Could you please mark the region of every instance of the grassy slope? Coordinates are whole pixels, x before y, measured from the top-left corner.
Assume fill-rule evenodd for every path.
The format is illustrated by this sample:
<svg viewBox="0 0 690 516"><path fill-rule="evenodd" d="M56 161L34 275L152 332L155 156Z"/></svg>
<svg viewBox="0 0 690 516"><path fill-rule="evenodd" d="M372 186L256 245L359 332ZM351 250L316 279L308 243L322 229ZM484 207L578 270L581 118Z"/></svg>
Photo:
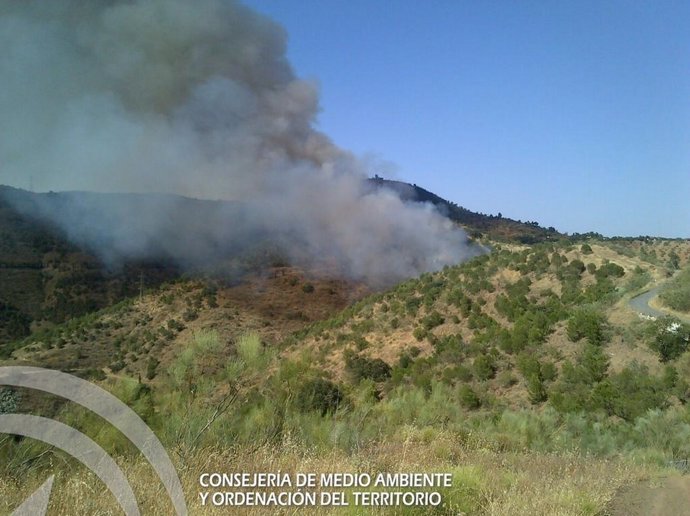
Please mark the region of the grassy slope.
<svg viewBox="0 0 690 516"><path fill-rule="evenodd" d="M367 473L374 475L379 472L449 472L453 474L454 487L441 489L445 508L436 511L408 510L406 514L442 514L539 515L596 514L606 503L619 486L634 482L648 473L643 467L601 459L528 453L509 453L467 449L446 436L436 436L432 444L425 435L411 433L405 442L392 442L350 453L334 450L306 454L297 443L285 444L278 450L274 445L236 451L205 449L184 463L173 455L179 471L183 471L182 481L191 515L216 515L230 509L201 507L198 501L198 476L211 471L228 472L312 472L317 474L336 472ZM119 509L110 495L93 496L89 493L101 491L100 481L76 464L68 474L58 474L48 514L71 514L76 506L85 514L117 514ZM163 493L155 488L159 481L143 461L133 458L120 459L121 467L129 479L144 515L168 515L172 512ZM45 480L44 475L30 472L28 480L24 476L21 485L14 485L7 477L0 477L0 513L4 514L16 506ZM324 507L304 511L310 514L401 514L401 510L386 510ZM242 514L277 514L275 509L256 508L242 511Z"/></svg>
<svg viewBox="0 0 690 516"><path fill-rule="evenodd" d="M535 312L553 312L553 322L544 326L544 340L534 339L525 344L525 349L560 367L564 361L577 355L582 343L573 343L567 338L565 328L568 317L576 307L589 306L610 318L608 350L614 369L619 369L634 359L658 369L657 357L639 340L642 323L627 307L625 300L645 287L649 280L667 277L664 258L672 249L679 253L683 263L688 263L688 243L659 242L646 245L661 257L652 261L641 259L639 242L621 243L600 242L591 244L593 253L584 255L579 246L553 247L566 261L561 266L553 263L553 250L549 245L531 248L506 245L489 257L404 283L390 292L365 299L339 316L312 326L294 346L295 353L302 353L305 346L312 350L312 358L336 380L349 380L343 355L348 352L371 358L381 358L393 367L406 355L416 354L430 373L422 381L457 377L474 382L479 389L500 398L525 403L526 395L523 382L509 381L521 377L517 370L517 352L501 348L502 330L512 333L516 322L496 307L496 300L524 289L525 306ZM599 269L607 262L619 264L626 272L621 278L610 277L610 285L597 281L597 272L584 271L575 281L568 264L575 260L594 265ZM495 374L487 381L478 380L472 369L475 358L488 354L495 354ZM457 356L442 356L438 348L458 346Z"/></svg>
<svg viewBox="0 0 690 516"><path fill-rule="evenodd" d="M686 315L690 314L690 268L686 268L670 281L668 285L664 288L659 297L662 303L667 307Z"/></svg>

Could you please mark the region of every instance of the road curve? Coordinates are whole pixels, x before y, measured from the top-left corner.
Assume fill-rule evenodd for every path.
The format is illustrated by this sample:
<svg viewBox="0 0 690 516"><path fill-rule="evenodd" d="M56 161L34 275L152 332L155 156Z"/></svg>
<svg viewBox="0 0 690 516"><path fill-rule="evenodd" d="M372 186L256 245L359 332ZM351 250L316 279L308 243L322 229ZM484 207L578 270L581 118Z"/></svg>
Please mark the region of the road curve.
<svg viewBox="0 0 690 516"><path fill-rule="evenodd" d="M657 297L666 282L665 282L660 285L655 286L649 290L630 299L628 303L629 307L638 313L645 315L654 317L673 316L685 322L690 322L690 317L685 316L669 311L654 308L649 305L650 301L656 297Z"/></svg>
<svg viewBox="0 0 690 516"><path fill-rule="evenodd" d="M642 314L650 316L659 317L663 316L667 314L649 306L649 302L658 295L661 288L661 286L657 286L649 290L630 299L629 306L635 311Z"/></svg>

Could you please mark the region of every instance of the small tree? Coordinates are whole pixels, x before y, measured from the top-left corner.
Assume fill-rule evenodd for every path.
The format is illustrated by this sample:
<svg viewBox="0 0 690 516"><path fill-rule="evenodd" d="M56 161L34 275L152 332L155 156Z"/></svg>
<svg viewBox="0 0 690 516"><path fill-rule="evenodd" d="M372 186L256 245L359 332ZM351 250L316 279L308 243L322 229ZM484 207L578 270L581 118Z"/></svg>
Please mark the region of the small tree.
<svg viewBox="0 0 690 516"><path fill-rule="evenodd" d="M571 341L576 342L586 337L591 344L600 345L606 341L606 318L601 314L591 309L579 309L572 315L567 324L567 334Z"/></svg>
<svg viewBox="0 0 690 516"><path fill-rule="evenodd" d="M527 388L530 401L533 404L538 404L546 401L548 396L544 383L544 379L541 373L535 373L526 378L527 384Z"/></svg>
<svg viewBox="0 0 690 516"><path fill-rule="evenodd" d="M159 365L159 360L154 357L149 357L147 364L146 379L151 380L157 375L157 369Z"/></svg>
<svg viewBox="0 0 690 516"><path fill-rule="evenodd" d="M352 354L346 357L346 367L357 381L365 379L369 379L375 382L383 382L391 376L391 368L386 362L379 358L373 359L360 355Z"/></svg>
<svg viewBox="0 0 690 516"><path fill-rule="evenodd" d="M582 370L584 376L589 384L591 384L602 381L606 376L609 365L609 359L604 352L601 347L589 342L585 347L578 359L578 363Z"/></svg>
<svg viewBox="0 0 690 516"><path fill-rule="evenodd" d="M304 411L314 410L319 411L323 417L329 413L334 413L340 406L344 400L344 394L338 386L331 381L321 378L308 380L302 385L297 398L297 402L300 409Z"/></svg>
<svg viewBox="0 0 690 516"><path fill-rule="evenodd" d="M575 259L569 264L569 268L574 271L578 275L585 271L586 268L585 263L578 259Z"/></svg>

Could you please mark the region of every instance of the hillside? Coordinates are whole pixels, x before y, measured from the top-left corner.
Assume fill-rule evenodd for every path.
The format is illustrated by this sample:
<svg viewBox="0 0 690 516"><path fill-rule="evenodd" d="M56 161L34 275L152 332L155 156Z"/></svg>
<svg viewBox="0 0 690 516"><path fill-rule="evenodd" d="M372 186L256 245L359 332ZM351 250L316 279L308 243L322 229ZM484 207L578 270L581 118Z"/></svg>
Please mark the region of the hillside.
<svg viewBox="0 0 690 516"><path fill-rule="evenodd" d="M281 237L259 232L252 233L251 238L236 231L231 238L223 231L228 222L241 220L241 208L235 203L196 200L178 196L156 195L102 194L78 192L36 194L0 185L0 345L26 336L32 333L138 296L143 290L154 289L163 283L179 279L183 274L201 278L209 276L226 283L241 282L248 275L269 272L272 267L287 265L288 261L281 249ZM162 207L167 216L160 217Z"/></svg>
<svg viewBox="0 0 690 516"><path fill-rule="evenodd" d="M22 337L49 323L60 322L107 306L138 293L140 289L154 286L179 274L177 268L165 263L141 260L125 263L116 268L107 268L93 252L75 244L68 236L47 219L34 212L18 209L15 201L22 196L26 203L32 194L0 186L0 344Z"/></svg>
<svg viewBox="0 0 690 516"><path fill-rule="evenodd" d="M180 277L183 271L206 275L210 272L222 276L240 279L246 274L290 262L280 245L287 238L293 242L292 265L309 264L313 258L299 255L299 236L270 234L270 232L234 233L232 237L224 230L228 221L243 220L244 212L238 203L199 200L169 195L100 194L85 192L71 192L38 194L0 185L0 344L21 338L37 330L101 309L137 295L140 291ZM476 235L486 233L493 238L529 241L551 238L555 233L528 224L476 214L452 204L425 190L396 182L374 179L371 184L393 189L407 202L431 202L444 214ZM344 276L337 271L333 271L333 277ZM169 215L160 217L161 210ZM70 228L69 234L61 226Z"/></svg>
<svg viewBox="0 0 690 516"><path fill-rule="evenodd" d="M593 352L610 365L609 373L621 373L634 362L660 375L662 369L658 357L648 346L654 336L654 322L640 319L625 303L635 293L642 291L653 280L662 281L670 274L664 262L668 255L679 256L679 266L688 266L690 247L687 242L656 241L646 244L643 249L658 256L650 262L638 257L639 241L628 245L593 242L581 245L547 244L531 247L498 246L492 254L459 266L403 283L393 290L364 300L335 318L316 324L297 338L293 353L302 354L307 345L312 360L335 381L353 382L368 376L379 365L387 392L405 385L431 390L436 382L473 389L480 405L492 406L529 407L534 400L546 401L549 388L555 391L566 387L557 380L570 365L585 359L583 353Z"/></svg>
<svg viewBox="0 0 690 516"><path fill-rule="evenodd" d="M332 267L306 269L285 263L271 248L256 248L234 259L183 273L152 261L110 268L49 224L7 208L0 212L4 234L2 288L15 304L2 306L6 343L0 343L0 365L36 365L68 371L99 383L133 407L154 430L173 455L195 515L209 512L195 504L199 474L210 469L250 471L330 471L335 463L348 472L450 471L455 485L442 491L445 514L602 514L619 489L668 472L668 460L690 458L687 436L687 404L690 399L690 327L670 318L650 319L633 311L629 299L653 286L666 285L675 293L690 269L690 242L683 240L563 237L534 244L490 240L491 253L378 291L363 283L342 279ZM105 445L133 473L136 493L148 515L170 513L148 489L155 480L123 439L104 429L101 421L50 396L32 391L0 389L0 407L53 417L74 426ZM54 461L54 451L34 442L7 440L0 443L0 510L9 511L39 483ZM96 490L99 484L78 465L60 455L70 468L51 502L58 513L68 511L84 485ZM93 502L89 512L112 512L114 502L106 497ZM55 299L75 310L49 318ZM74 301L94 299L87 307ZM340 514L335 507L322 512Z"/></svg>
<svg viewBox="0 0 690 516"><path fill-rule="evenodd" d="M368 180L374 188L384 188L395 191L404 201L428 203L432 204L443 214L452 220L463 226L474 236L487 235L491 240L498 241L531 244L544 241L553 240L561 236L553 227L543 228L536 222L521 222L500 215L496 216L473 212L453 202L447 200L418 186L399 181L389 180L377 176Z"/></svg>
<svg viewBox="0 0 690 516"><path fill-rule="evenodd" d="M689 241L645 240L558 242L527 246L496 244L492 253L367 296L366 288L281 266L230 285L211 279L181 279L134 299L17 342L3 364L39 364L69 370L101 382L135 408L184 461L185 485L193 497L196 476L213 464L282 464L289 472L304 469L304 453L312 457L309 467L325 471L335 459L348 471L451 470L457 480L456 487L443 491L448 508L471 513L568 514L601 512L619 488L652 475L671 458L690 456L684 432L685 405L690 398L690 357L686 333L668 334L669 322L642 318L627 305L631 296L670 276L669 259L681 269L690 266ZM23 393L19 399L21 406L76 422L87 433L101 427L40 396ZM19 442L2 452L13 458L30 452ZM70 487L55 503L66 504ZM143 489L148 477L142 472L138 478ZM31 471L39 471L44 460L37 460ZM105 499L98 510L110 507Z"/></svg>
<svg viewBox="0 0 690 516"><path fill-rule="evenodd" d="M294 267L274 267L261 272L246 275L241 279L177 279L154 290L147 290L144 295L122 301L109 308L73 319L63 324L39 332L23 340L5 346L0 355L8 358L11 354L16 361L68 371L84 376L104 377L102 371L126 374L134 378L148 376L151 381L159 362L166 368L174 355L180 352L196 333L211 330L217 332L229 350L237 339L246 333L257 333L265 345L275 347L292 333L312 322L330 317L367 293L367 286L315 274L307 275Z"/></svg>

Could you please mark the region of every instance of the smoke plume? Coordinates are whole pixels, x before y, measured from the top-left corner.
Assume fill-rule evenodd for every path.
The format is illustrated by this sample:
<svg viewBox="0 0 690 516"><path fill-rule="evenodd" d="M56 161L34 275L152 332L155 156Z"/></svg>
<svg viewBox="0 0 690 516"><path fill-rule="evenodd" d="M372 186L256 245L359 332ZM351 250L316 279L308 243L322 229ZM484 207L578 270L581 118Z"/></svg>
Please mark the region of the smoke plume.
<svg viewBox="0 0 690 516"><path fill-rule="evenodd" d="M286 34L274 23L233 0L88 0L9 0L0 5L0 179L0 183L43 190L154 193L227 201L208 204L215 208L180 210L180 202L189 207L191 200L169 195L137 197L125 208L103 208L103 201L70 194L57 203L46 202L36 208L62 226L74 239L97 248L105 259L143 256L158 245L183 262L204 257L204 253L261 235L274 235L296 255L334 258L348 274L362 278L389 278L409 276L461 260L469 254L464 235L429 206L404 204L393 192L368 189L362 164L312 127L319 108L317 85L296 77L285 56Z"/></svg>

